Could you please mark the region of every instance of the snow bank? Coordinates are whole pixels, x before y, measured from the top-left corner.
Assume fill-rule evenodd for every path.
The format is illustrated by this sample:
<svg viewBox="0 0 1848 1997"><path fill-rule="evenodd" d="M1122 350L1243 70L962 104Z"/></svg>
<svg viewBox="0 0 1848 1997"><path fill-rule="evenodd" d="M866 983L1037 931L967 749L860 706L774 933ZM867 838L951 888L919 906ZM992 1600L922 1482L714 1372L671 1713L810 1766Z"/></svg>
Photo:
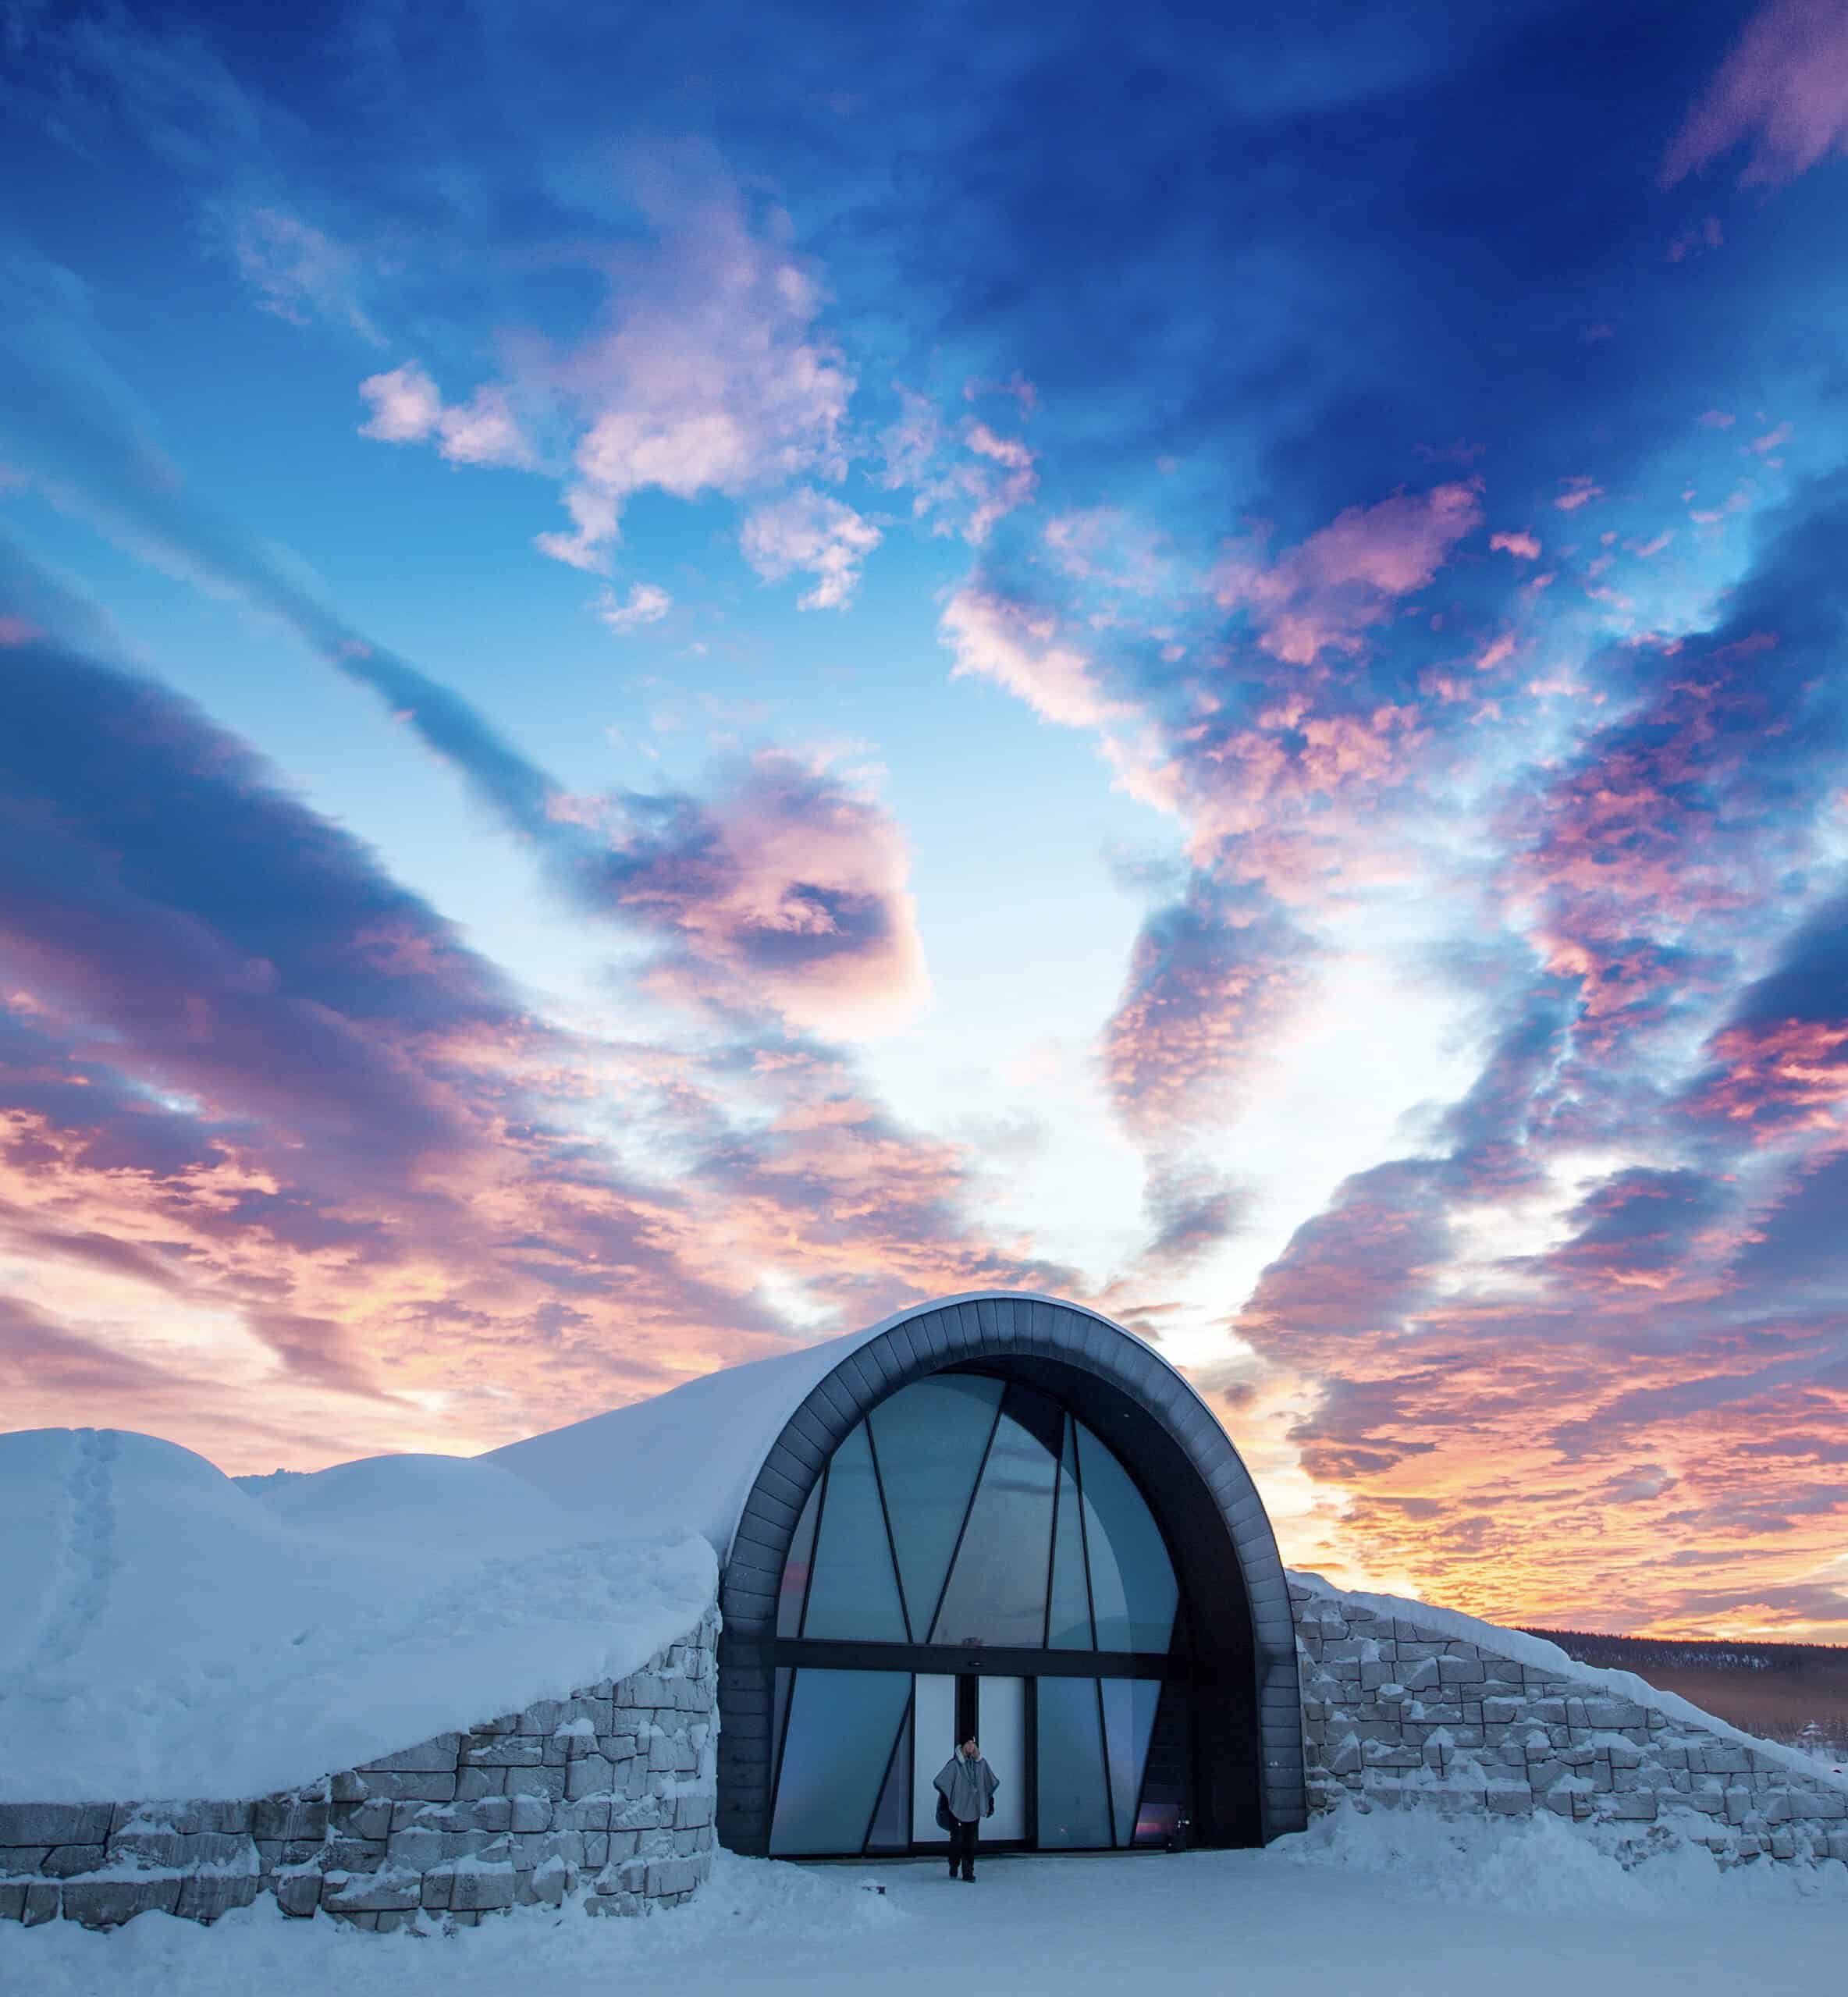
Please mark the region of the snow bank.
<svg viewBox="0 0 1848 1997"><path fill-rule="evenodd" d="M599 1679L624 1676L695 1624L716 1586L713 1549L692 1532L624 1540L609 1517L580 1516L492 1462L434 1456L385 1457L246 1490L176 1444L119 1431L41 1430L0 1435L0 1796L37 1802L262 1795Z"/></svg>
<svg viewBox="0 0 1848 1997"><path fill-rule="evenodd" d="M858 1876L810 1872L780 1861L741 1860L719 1851L709 1881L669 1919L592 1920L570 1901L560 1912L531 1908L436 1942L410 1935L377 1936L327 1920L291 1920L267 1899L228 1914L209 1928L164 1915L146 1915L107 1935L59 1921L29 1931L0 1922L0 1987L48 1997L247 1997L250 1992L404 1997L413 1992L494 1994L540 1984L547 1990L606 1993L628 1972L639 1988L686 1957L714 1956L729 1972L709 1988L734 1992L740 1972L768 1957L788 1959L862 1935L876 1947L911 1924L888 1897L861 1891Z"/></svg>
<svg viewBox="0 0 1848 1997"><path fill-rule="evenodd" d="M1581 1664L1548 1640L1476 1619L1462 1612L1409 1598L1340 1589L1313 1572L1286 1570L1287 1581L1324 1597L1355 1603L1377 1615L1401 1618L1437 1635L1471 1643L1500 1657L1540 1668L1550 1676L1599 1688L1732 1742L1807 1778L1839 1783L1833 1768L1799 1749L1740 1729L1676 1693L1660 1689L1633 1672Z"/></svg>
<svg viewBox="0 0 1848 1997"><path fill-rule="evenodd" d="M1718 1903L1744 1912L1753 1906L1815 1902L1848 1909L1848 1867L1772 1864L1722 1867L1708 1848L1669 1828L1645 1836L1635 1825L1566 1821L1546 1810L1522 1818L1450 1817L1409 1808L1363 1811L1345 1803L1316 1819L1307 1831L1277 1839L1268 1849L1280 1862L1389 1877L1408 1892L1452 1903L1492 1906L1508 1913L1577 1916L1590 1907L1658 1913L1683 1909L1709 1911ZM1647 1845L1647 1856L1639 1863L1639 1845Z"/></svg>

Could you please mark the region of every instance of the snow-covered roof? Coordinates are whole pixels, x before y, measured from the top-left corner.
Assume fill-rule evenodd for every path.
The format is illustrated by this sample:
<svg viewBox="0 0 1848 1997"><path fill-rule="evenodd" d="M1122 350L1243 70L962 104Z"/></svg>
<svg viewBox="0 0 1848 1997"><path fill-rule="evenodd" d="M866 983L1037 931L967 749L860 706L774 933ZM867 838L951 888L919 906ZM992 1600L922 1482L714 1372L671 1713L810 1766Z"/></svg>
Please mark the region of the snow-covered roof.
<svg viewBox="0 0 1848 1997"><path fill-rule="evenodd" d="M659 1396L499 1448L481 1459L516 1473L575 1513L622 1520L625 1530L648 1533L684 1526L700 1533L723 1559L727 1555L744 1504L773 1444L811 1391L855 1352L895 1326L952 1306L999 1299L1053 1304L1106 1325L1118 1335L1146 1344L1106 1318L1060 1299L1014 1292L983 1291L908 1306L858 1331L796 1351L705 1375Z"/></svg>
<svg viewBox="0 0 1848 1997"><path fill-rule="evenodd" d="M937 1304L897 1313L854 1334L695 1380L669 1393L471 1459L428 1454L368 1458L306 1476L236 1481L178 1444L124 1431L57 1430L0 1434L0 1797L44 1801L265 1794L601 1678L623 1675L691 1627L716 1591L716 1567L768 1449L808 1391L869 1339Z"/></svg>
<svg viewBox="0 0 1848 1997"><path fill-rule="evenodd" d="M641 1541L574 1516L522 1479L483 1461L427 1455L373 1459L247 1490L179 1445L129 1432L59 1430L0 1434L0 1798L41 1801L256 1796L294 1785L588 1682L627 1674L694 1626L716 1589L716 1563L708 1543L691 1532Z"/></svg>

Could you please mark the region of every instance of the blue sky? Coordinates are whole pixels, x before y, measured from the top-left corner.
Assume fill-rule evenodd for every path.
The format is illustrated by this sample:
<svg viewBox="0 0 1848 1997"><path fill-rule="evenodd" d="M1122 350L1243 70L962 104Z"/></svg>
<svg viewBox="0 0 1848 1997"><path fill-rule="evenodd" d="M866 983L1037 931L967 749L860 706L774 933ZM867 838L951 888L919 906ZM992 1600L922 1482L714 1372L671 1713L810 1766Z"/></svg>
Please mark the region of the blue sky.
<svg viewBox="0 0 1848 1997"><path fill-rule="evenodd" d="M234 11L8 7L0 167L30 194L1 231L0 689L8 730L0 1363L23 1420L146 1427L244 1469L394 1448L478 1448L927 1295L996 1282L1080 1296L1155 1336L1217 1401L1266 1487L1292 1558L1506 1615L1640 1628L1840 1629L1848 1001L1835 916L1848 883L1840 563L1848 5L1320 5L1280 9L942 8L904 22L823 6L592 14L556 7Z"/></svg>

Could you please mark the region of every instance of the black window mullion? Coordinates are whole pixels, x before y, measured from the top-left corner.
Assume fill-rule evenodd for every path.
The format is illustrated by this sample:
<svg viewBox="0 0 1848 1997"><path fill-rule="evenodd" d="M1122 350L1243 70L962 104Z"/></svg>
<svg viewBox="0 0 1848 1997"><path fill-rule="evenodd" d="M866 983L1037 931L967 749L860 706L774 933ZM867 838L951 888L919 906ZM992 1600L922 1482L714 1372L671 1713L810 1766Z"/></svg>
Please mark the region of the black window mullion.
<svg viewBox="0 0 1848 1997"><path fill-rule="evenodd" d="M809 1551L808 1571L805 1579L801 1616L798 1626L798 1637L805 1633L806 1617L819 1558L826 1507L827 1487L832 1459L832 1456L823 1467L817 1498L814 1537Z"/></svg>
<svg viewBox="0 0 1848 1997"><path fill-rule="evenodd" d="M1061 1448L1060 1456L1055 1459L1051 1527L1047 1566L1046 1607L1043 1621L1042 1647L1050 1649L1050 1619L1056 1569L1060 1509L1064 1480L1063 1448L1065 1431L1062 1427L1061 1434ZM1071 1417L1064 1417L1068 1424Z"/></svg>
<svg viewBox="0 0 1848 1997"><path fill-rule="evenodd" d="M1101 1678L1093 1679L1095 1693L1106 1798L1107 1825L1111 1848L1115 1848L1117 1842L1114 1805L1114 1795L1111 1765L1111 1743L1105 1711Z"/></svg>
<svg viewBox="0 0 1848 1997"><path fill-rule="evenodd" d="M968 1526L979 1497L1001 1416L1001 1402L1004 1396L997 1396L993 1419L965 1512L924 1637L926 1643L935 1626L951 1581Z"/></svg>
<svg viewBox="0 0 1848 1997"><path fill-rule="evenodd" d="M865 1423L877 1495L903 1621L908 1641L921 1641L912 1627L890 1515L885 1494L876 1438L870 1418Z"/></svg>
<svg viewBox="0 0 1848 1997"><path fill-rule="evenodd" d="M773 1823L777 1793L780 1788L782 1766L791 1716L794 1707L800 1672L800 1667L790 1667L790 1680L781 1717L781 1723L774 1746L771 1800Z"/></svg>
<svg viewBox="0 0 1848 1997"><path fill-rule="evenodd" d="M1077 1497L1082 1556L1091 1648L1094 1651L1098 1648L1097 1626L1089 1554L1088 1533L1084 1503L1081 1453L1077 1444L1075 1417L1068 1413L1068 1437L1071 1445L1073 1480ZM819 1543L819 1519L816 1537Z"/></svg>

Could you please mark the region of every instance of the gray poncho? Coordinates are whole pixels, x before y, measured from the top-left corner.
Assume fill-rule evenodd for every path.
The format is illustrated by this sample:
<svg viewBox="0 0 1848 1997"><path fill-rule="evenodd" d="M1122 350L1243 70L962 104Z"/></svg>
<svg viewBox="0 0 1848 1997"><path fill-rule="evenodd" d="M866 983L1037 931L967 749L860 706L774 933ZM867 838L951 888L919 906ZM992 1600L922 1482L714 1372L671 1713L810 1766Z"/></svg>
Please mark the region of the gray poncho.
<svg viewBox="0 0 1848 1997"><path fill-rule="evenodd" d="M974 1822L992 1813L993 1796L1000 1785L985 1758L967 1759L958 1750L934 1778L933 1787L944 1796L951 1813L961 1822Z"/></svg>

